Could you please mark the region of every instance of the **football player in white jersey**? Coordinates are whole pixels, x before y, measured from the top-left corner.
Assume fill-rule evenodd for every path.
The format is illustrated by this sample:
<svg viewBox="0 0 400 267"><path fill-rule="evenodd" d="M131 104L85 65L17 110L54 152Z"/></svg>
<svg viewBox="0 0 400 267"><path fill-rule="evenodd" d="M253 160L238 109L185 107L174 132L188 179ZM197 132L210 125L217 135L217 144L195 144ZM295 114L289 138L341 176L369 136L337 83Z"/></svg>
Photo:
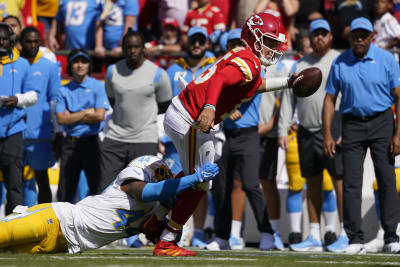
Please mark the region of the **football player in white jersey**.
<svg viewBox="0 0 400 267"><path fill-rule="evenodd" d="M88 197L75 204L63 202L57 202L37 205L30 208L18 206L11 215L0 219L0 250L16 252L41 253L49 253L64 252L75 253L98 248L110 243L115 240L137 234L147 227L159 227L173 204L174 198L181 192L200 183L212 180L219 172L217 164L205 164L198 170L194 174L175 179L164 161L154 156L142 156L131 161L127 167L121 171L117 177L102 194ZM170 256L188 256L194 254L178 246ZM158 236L150 236L151 240ZM159 229L160 234L163 229Z"/></svg>

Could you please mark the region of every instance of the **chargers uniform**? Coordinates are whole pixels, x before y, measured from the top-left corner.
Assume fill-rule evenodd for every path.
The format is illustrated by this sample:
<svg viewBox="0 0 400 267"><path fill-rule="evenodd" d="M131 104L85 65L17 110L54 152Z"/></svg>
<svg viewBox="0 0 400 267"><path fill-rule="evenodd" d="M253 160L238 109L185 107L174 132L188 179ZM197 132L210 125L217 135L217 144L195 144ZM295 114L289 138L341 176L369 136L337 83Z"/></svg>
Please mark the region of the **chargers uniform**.
<svg viewBox="0 0 400 267"><path fill-rule="evenodd" d="M148 182L154 182L150 173L145 169L134 167L128 167L121 171L112 184L100 195L90 196L74 205L66 202L56 202L49 204L40 204L28 209L17 212L0 220L0 247L16 252L42 253L51 252L64 252L75 253L98 248L118 239L137 234L140 226L152 213L153 209L158 205L158 201L146 202L139 201L131 197L120 189L121 184L127 180L133 179Z"/></svg>

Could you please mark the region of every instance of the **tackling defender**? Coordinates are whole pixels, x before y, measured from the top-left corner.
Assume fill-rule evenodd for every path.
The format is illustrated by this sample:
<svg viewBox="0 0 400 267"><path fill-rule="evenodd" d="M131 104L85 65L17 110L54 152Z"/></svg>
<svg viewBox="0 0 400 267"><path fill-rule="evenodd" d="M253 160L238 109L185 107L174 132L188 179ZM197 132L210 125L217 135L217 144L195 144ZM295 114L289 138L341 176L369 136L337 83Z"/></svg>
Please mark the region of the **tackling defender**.
<svg viewBox="0 0 400 267"><path fill-rule="evenodd" d="M214 148L212 138L209 132L214 126L229 116L242 103L248 101L258 92L263 92L291 87L298 74L293 75L289 78L272 78L266 82L260 76L261 65L268 66L277 63L282 54L280 50L282 44L286 42L280 21L271 14L259 13L252 16L247 20L242 29L241 39L247 46L243 48L233 49L223 56L219 61L186 87L178 96L174 98L165 115L164 124L165 131L173 141L178 153L185 174L191 174L200 166L205 163L214 161ZM164 250L179 248L175 240L178 233L194 211L208 187L208 182L200 186L185 191L172 210L171 218L161 236L161 240L157 243L154 249L154 255L167 255ZM272 250L273 246L273 231L269 224L266 231L269 236ZM192 251L186 250L187 255L196 255Z"/></svg>
<svg viewBox="0 0 400 267"><path fill-rule="evenodd" d="M174 197L181 192L202 182L207 182L213 179L219 172L217 164L205 164L195 173L176 180L164 161L154 156L142 156L131 161L127 167L121 171L115 180L101 195L89 196L75 205L65 202L59 202L36 205L30 208L19 206L15 209L14 213L0 220L0 250L16 252L41 253L49 253L64 252L75 253L98 248L119 239L138 234L148 218L155 217L159 221L164 220L168 210L167 206L173 205ZM183 249L178 248L164 252L177 256L183 253Z"/></svg>

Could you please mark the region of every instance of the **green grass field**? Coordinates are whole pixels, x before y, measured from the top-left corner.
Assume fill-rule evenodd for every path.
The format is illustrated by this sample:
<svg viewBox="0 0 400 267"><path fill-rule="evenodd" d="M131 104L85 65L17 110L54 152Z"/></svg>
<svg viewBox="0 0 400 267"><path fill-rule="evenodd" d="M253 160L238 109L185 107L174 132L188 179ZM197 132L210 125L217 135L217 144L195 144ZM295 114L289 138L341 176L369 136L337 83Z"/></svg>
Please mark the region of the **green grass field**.
<svg viewBox="0 0 400 267"><path fill-rule="evenodd" d="M124 248L95 250L75 255L62 254L42 255L36 255L0 253L0 266L58 266L56 267L71 266L75 267L84 266L106 266L110 267L143 266L249 266L272 266L270 267L293 266L299 267L308 266L395 266L400 266L400 255L375 254L350 256L328 253L308 253L280 252L262 252L256 249L250 248L240 251L227 251L213 252L202 250L196 250L199 256L193 257L182 257L178 258L168 257L156 257L152 256L152 247L137 249L128 249Z"/></svg>

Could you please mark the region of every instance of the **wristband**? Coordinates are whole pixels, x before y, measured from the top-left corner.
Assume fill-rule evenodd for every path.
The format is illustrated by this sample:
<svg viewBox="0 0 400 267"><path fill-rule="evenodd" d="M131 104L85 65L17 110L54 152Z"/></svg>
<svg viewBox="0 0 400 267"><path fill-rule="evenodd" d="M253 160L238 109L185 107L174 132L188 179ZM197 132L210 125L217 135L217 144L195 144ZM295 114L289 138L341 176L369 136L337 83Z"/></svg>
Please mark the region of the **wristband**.
<svg viewBox="0 0 400 267"><path fill-rule="evenodd" d="M214 111L216 111L216 107L214 105L210 104L205 104L203 108L204 110L205 108L212 109Z"/></svg>

